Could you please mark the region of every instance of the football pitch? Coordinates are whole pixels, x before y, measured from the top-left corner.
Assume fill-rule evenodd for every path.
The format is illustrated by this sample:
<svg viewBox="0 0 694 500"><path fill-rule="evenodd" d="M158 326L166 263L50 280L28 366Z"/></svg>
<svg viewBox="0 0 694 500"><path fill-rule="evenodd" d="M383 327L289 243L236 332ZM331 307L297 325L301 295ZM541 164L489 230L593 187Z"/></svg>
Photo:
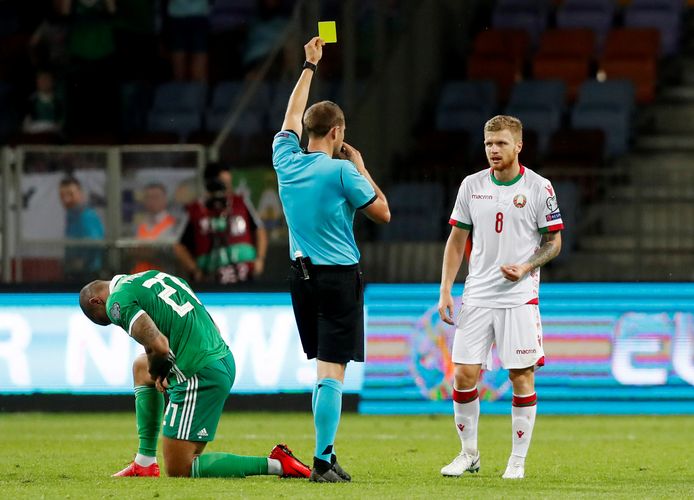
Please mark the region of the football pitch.
<svg viewBox="0 0 694 500"><path fill-rule="evenodd" d="M354 478L351 484L316 484L303 480L281 480L274 477L251 477L244 479L109 478L132 459L137 447L134 414L0 414L0 498L51 498L257 498L521 498L691 498L694 494L694 462L692 448L694 441L694 419L690 417L554 417L538 415L524 481L501 480L510 448L510 417L481 415L480 443L481 473L460 478L442 478L438 470L459 452L459 442L450 417L344 415L336 447L340 461ZM224 413L216 439L206 450L265 456L277 442L286 442L305 463L312 457L313 429L309 413Z"/></svg>

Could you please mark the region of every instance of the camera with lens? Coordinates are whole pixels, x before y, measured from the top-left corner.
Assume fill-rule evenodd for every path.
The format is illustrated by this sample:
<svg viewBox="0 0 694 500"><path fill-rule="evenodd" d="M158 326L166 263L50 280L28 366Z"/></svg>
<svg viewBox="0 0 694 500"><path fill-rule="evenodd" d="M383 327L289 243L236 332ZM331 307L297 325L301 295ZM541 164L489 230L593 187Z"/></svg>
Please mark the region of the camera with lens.
<svg viewBox="0 0 694 500"><path fill-rule="evenodd" d="M206 183L207 199L205 203L208 210L215 213L219 213L223 211L227 208L228 202L225 185L220 181L216 179L209 179Z"/></svg>

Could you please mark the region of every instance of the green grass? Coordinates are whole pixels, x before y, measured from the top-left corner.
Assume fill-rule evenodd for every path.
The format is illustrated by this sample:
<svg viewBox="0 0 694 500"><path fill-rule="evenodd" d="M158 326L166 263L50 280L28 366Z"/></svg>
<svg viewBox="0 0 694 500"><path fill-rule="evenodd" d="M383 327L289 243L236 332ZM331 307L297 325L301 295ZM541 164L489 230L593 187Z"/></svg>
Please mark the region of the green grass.
<svg viewBox="0 0 694 500"><path fill-rule="evenodd" d="M220 498L224 497L287 498L333 497L346 498L546 498L604 497L617 498L690 497L694 496L693 419L689 417L538 417L524 481L500 480L510 449L510 417L481 416L480 441L482 468L479 474L457 478L442 478L438 470L455 456L460 446L450 417L400 417L344 415L336 447L342 464L355 478L351 484L320 485L301 480L282 480L272 477L254 477L243 479L115 479L108 476L129 462L137 448L133 414L0 414L0 499L36 498ZM216 441L207 446L209 451L229 451L239 454L266 455L274 444L283 440L306 462L312 455L313 432L310 414L226 413L222 419Z"/></svg>

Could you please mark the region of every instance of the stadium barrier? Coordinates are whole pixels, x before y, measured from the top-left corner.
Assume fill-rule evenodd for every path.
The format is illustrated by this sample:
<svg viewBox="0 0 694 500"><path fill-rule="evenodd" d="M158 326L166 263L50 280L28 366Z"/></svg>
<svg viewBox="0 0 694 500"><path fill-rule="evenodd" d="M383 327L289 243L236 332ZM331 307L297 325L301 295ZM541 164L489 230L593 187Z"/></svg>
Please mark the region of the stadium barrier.
<svg viewBox="0 0 694 500"><path fill-rule="evenodd" d="M546 364L538 373L536 385L543 414L694 414L694 284L547 284L540 289ZM131 362L141 349L117 327L99 327L89 322L78 309L76 293L1 293L0 298L0 394L4 401L29 395L131 395ZM438 287L434 285L370 285L367 289L367 363L349 365L345 387L347 394L360 395L359 411L365 413L394 414L450 413L452 368L450 350L453 330L437 318ZM233 394L295 394L307 398L315 379L314 365L304 359L287 293L204 293L199 295L209 308L236 357L237 377ZM480 382L483 413L509 413L512 390L494 352L494 363ZM266 399L269 409L276 399Z"/></svg>
<svg viewBox="0 0 694 500"><path fill-rule="evenodd" d="M205 165L205 148L199 145L166 145L82 146L22 146L2 149L1 165L3 182L0 186L0 201L2 205L0 282L11 283L36 282L60 282L77 280L66 269L65 250L75 246L78 251L97 252L102 265L97 269L83 269L84 276L95 276L99 271L108 274L110 270L130 268L139 248L160 247L163 242L150 242L134 239L139 216L138 207L143 188L150 183L158 183L167 190L170 203L168 208L176 217L183 214L185 204L200 196L203 190L202 175ZM89 207L93 208L104 225L104 238L100 240L70 239L65 237L66 212L61 204L58 187L61 180L68 176L75 177L81 184ZM80 275L79 281L87 280Z"/></svg>

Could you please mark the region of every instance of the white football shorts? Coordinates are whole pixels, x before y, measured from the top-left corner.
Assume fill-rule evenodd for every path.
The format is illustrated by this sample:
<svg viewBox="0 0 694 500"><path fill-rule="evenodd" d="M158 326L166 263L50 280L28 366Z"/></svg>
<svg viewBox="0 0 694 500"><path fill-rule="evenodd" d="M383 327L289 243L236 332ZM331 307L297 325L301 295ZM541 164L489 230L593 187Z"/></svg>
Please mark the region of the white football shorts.
<svg viewBox="0 0 694 500"><path fill-rule="evenodd" d="M457 319L452 351L452 362L459 364L487 364L492 343L496 342L497 352L502 365L505 369L517 369L544 364L544 356L542 336L542 328L538 306L528 304L510 308L488 308L476 307L463 304Z"/></svg>

